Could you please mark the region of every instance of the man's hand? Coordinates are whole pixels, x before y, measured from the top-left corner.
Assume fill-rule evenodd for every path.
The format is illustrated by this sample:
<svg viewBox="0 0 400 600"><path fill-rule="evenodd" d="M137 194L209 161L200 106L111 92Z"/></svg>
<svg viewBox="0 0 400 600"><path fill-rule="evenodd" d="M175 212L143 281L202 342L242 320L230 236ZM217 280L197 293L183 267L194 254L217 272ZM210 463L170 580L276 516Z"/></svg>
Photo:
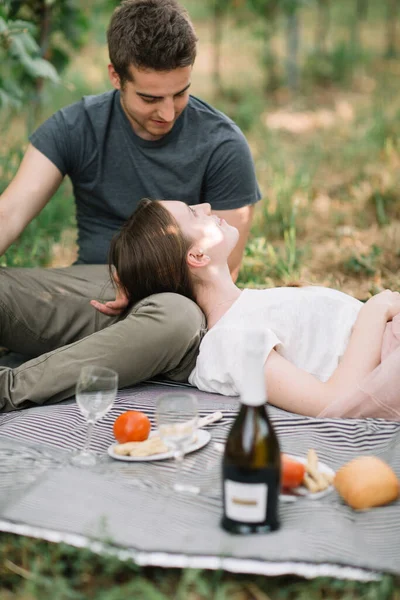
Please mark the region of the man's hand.
<svg viewBox="0 0 400 600"><path fill-rule="evenodd" d="M105 303L98 302L100 301L92 300L90 303L95 309L104 314L110 316L118 316L122 314L129 304L129 300L125 293L119 284L118 278L116 274L113 275L116 286L116 299Z"/></svg>

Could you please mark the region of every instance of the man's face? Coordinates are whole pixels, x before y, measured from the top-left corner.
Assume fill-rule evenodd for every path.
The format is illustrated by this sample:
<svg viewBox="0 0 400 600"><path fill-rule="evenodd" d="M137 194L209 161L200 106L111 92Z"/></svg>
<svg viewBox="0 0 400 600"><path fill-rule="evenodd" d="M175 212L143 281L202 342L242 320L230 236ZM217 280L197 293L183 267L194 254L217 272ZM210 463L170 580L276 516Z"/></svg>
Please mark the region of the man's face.
<svg viewBox="0 0 400 600"><path fill-rule="evenodd" d="M122 107L136 134L146 140L157 140L164 136L172 129L176 121L188 103L191 72L192 66L178 68L171 71L160 71L139 69L131 65L130 69L131 81L127 81L122 88L119 77L112 65L108 66L111 84L116 88L120 90Z"/></svg>

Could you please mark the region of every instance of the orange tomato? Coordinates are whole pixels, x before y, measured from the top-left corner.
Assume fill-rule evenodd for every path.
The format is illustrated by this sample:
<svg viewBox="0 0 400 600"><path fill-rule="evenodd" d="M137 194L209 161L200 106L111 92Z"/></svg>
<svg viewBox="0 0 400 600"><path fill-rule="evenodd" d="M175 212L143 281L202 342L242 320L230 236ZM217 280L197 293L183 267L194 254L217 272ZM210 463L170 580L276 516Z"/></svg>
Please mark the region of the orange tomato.
<svg viewBox="0 0 400 600"><path fill-rule="evenodd" d="M131 410L123 413L115 420L113 427L113 432L116 439L119 443L134 442L142 441L146 440L149 436L151 428L151 424L149 419L143 412Z"/></svg>
<svg viewBox="0 0 400 600"><path fill-rule="evenodd" d="M296 487L302 484L306 469L305 465L295 460L290 458L287 455L283 454L281 456L281 463L282 469L281 473L282 479L282 488L291 488Z"/></svg>

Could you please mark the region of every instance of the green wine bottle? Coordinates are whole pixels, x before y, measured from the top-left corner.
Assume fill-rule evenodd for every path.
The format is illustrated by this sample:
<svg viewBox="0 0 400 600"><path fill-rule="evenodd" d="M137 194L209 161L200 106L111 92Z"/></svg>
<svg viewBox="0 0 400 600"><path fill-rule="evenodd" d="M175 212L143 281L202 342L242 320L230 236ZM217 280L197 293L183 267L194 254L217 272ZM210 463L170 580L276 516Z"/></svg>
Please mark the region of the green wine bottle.
<svg viewBox="0 0 400 600"><path fill-rule="evenodd" d="M279 529L279 499L281 462L278 439L268 415L264 368L264 334L255 331L246 335L241 383L241 406L227 438L222 465L223 495L223 516L221 524L224 529L235 534L263 533Z"/></svg>

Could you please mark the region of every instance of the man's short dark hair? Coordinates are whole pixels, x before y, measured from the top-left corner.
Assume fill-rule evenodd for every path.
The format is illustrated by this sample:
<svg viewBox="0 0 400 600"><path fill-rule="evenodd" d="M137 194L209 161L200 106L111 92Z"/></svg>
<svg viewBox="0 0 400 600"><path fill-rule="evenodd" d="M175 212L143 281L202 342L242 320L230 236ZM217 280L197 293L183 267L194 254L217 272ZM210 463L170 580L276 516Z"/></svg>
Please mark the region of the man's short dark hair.
<svg viewBox="0 0 400 600"><path fill-rule="evenodd" d="M176 0L125 0L115 9L108 28L107 35L110 60L119 76L123 85L126 80L130 80L129 67L133 65L138 68L160 71L167 71L192 65L195 59L197 38L188 13Z"/></svg>

